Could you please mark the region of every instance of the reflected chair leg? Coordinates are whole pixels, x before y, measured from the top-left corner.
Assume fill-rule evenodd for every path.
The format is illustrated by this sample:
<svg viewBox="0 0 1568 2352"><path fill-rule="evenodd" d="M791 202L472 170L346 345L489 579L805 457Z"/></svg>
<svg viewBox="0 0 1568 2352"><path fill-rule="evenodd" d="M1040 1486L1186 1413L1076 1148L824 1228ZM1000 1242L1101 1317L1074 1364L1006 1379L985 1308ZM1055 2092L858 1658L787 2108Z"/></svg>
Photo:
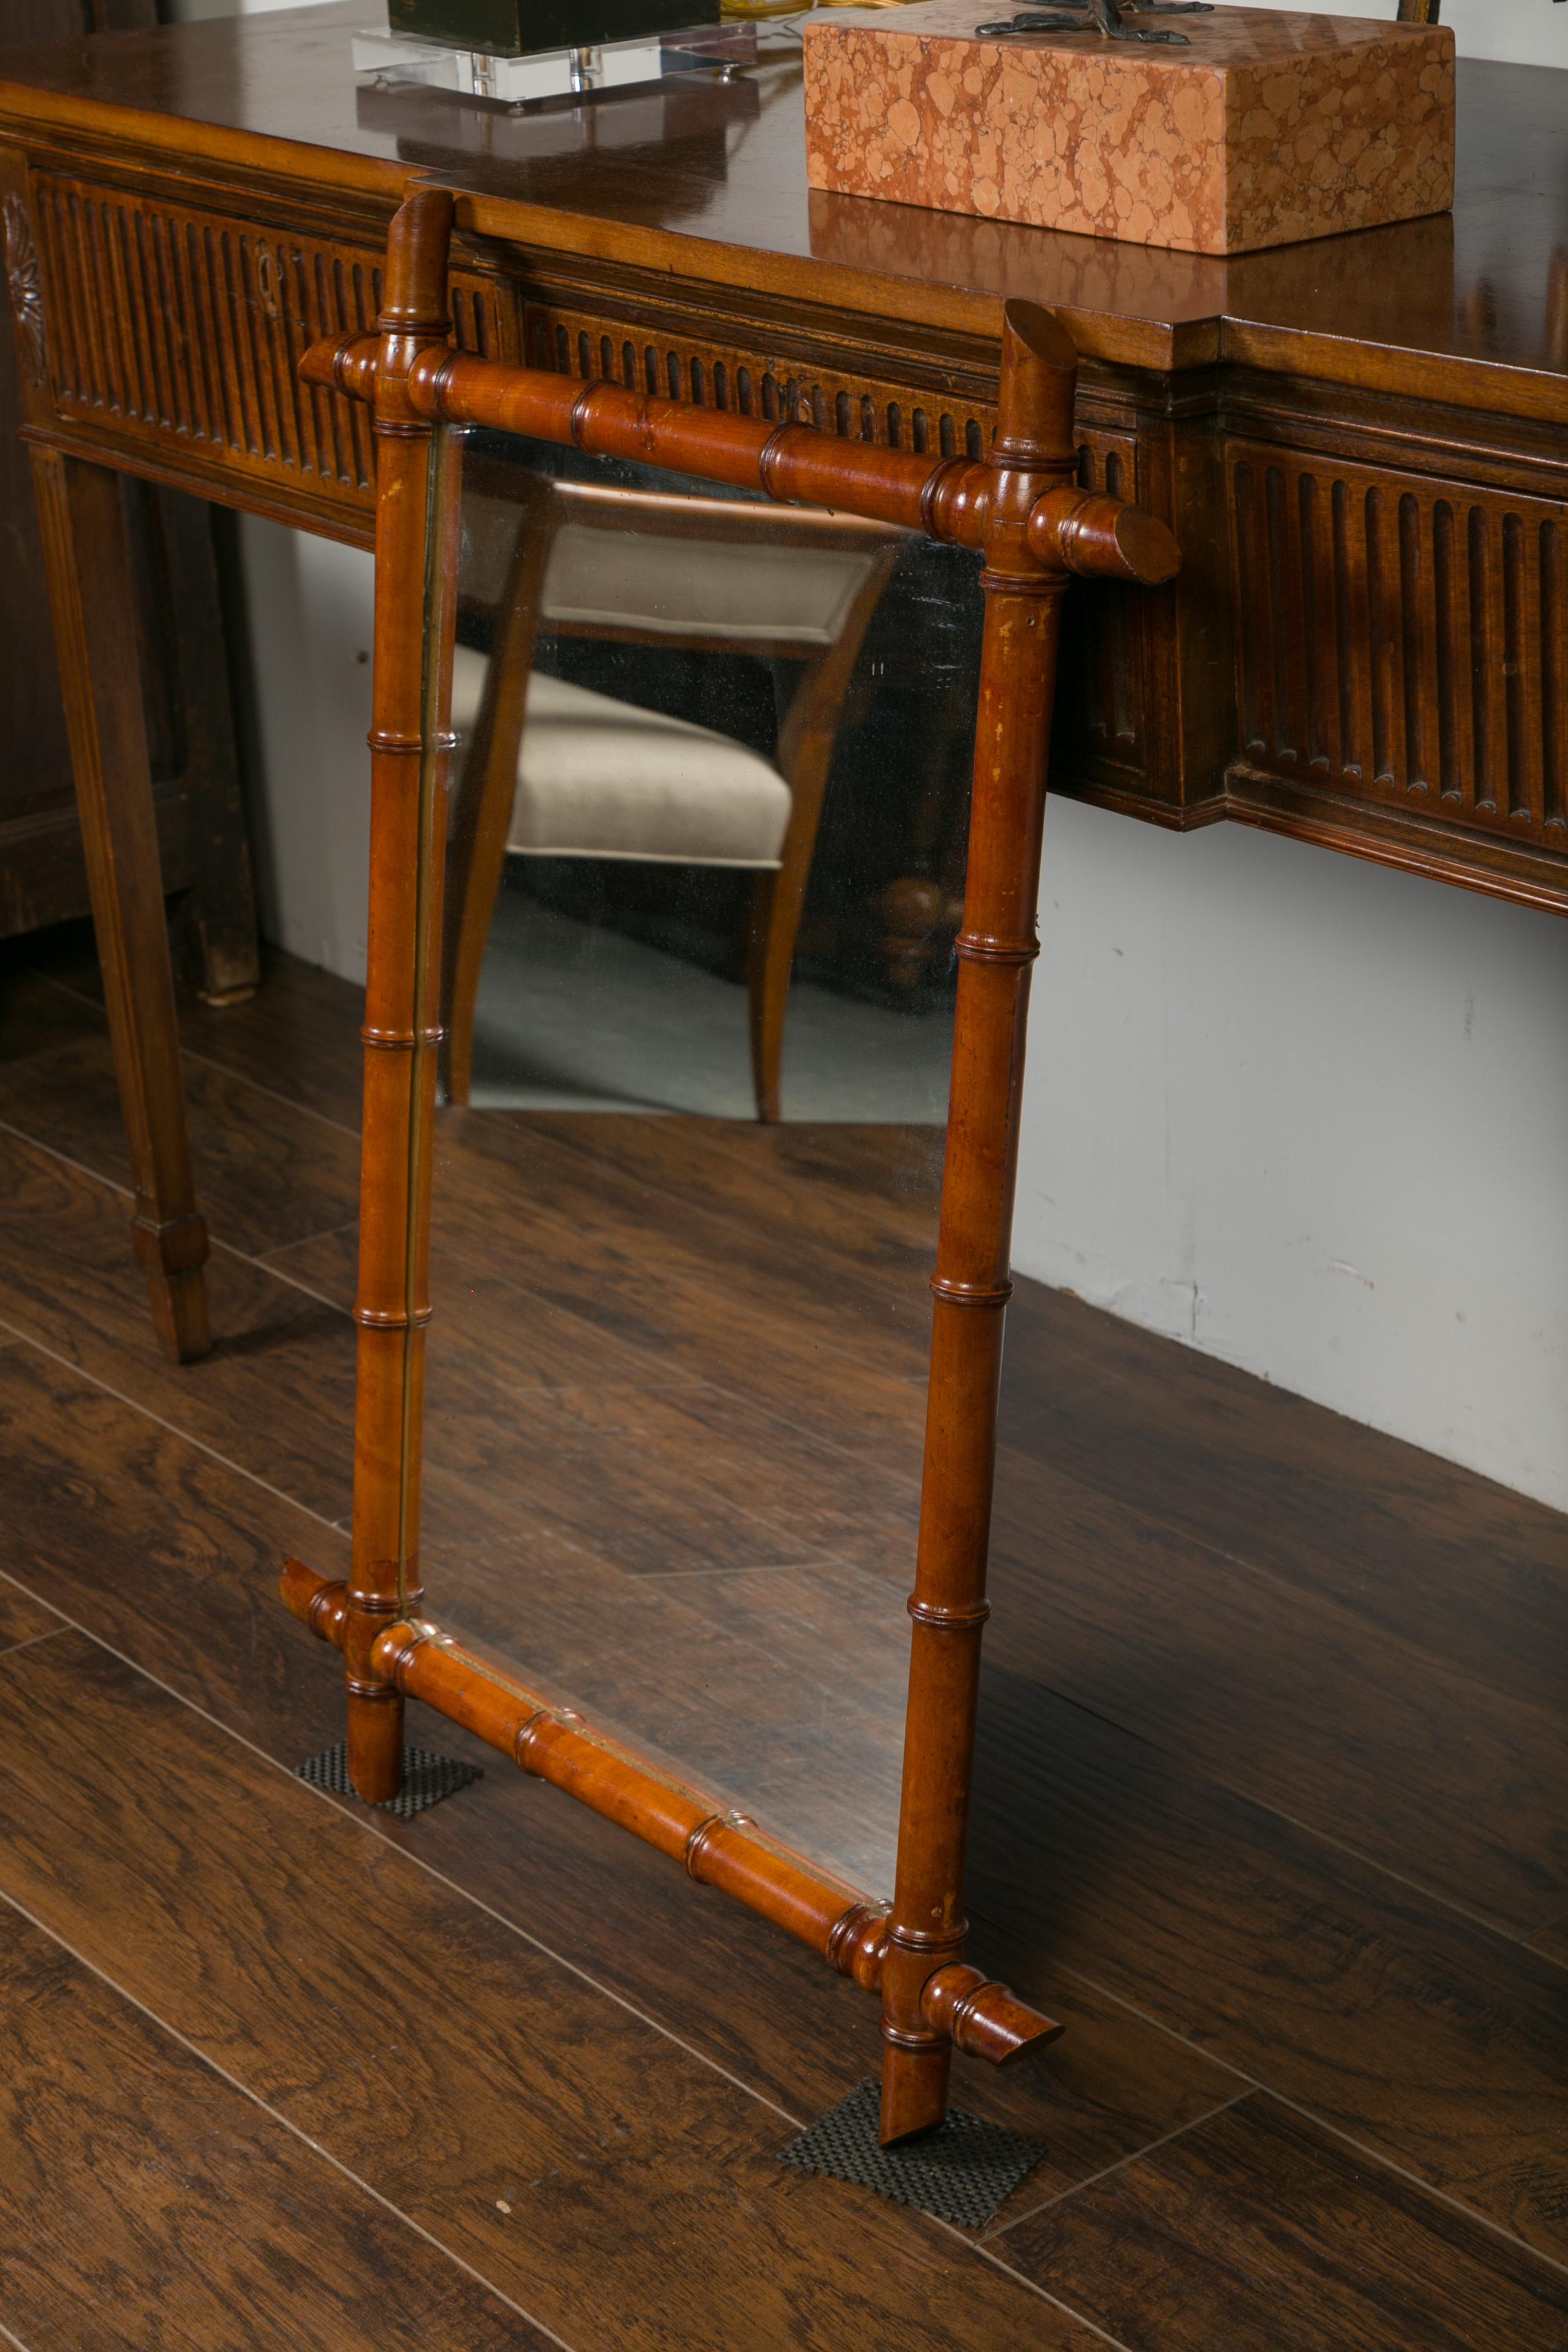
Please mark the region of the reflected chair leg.
<svg viewBox="0 0 1568 2352"><path fill-rule="evenodd" d="M795 832L794 822L785 845L785 861L779 868L761 871L754 877L748 967L749 1017L752 1074L757 1118L763 1123L777 1123L781 1115L780 1095L783 1040L794 958L816 829L815 815L807 837L792 861L789 855Z"/></svg>
<svg viewBox="0 0 1568 2352"><path fill-rule="evenodd" d="M1042 312L1020 327L1010 310L1004 330L999 413L985 539L985 611L966 883L939 1241L924 1464L895 1894L882 1982L884 2052L880 2138L888 2144L933 2127L945 2116L952 2042L924 2002L928 1983L961 1959L967 1930L963 1904L994 1454L1030 965L1037 951L1036 921L1050 718L1065 574L1047 572L1033 555L1024 528L1034 499L1073 478L1076 354L1065 332Z"/></svg>
<svg viewBox="0 0 1568 2352"><path fill-rule="evenodd" d="M482 966L503 875L539 623L540 600L552 533L551 486L541 483L521 486L518 541L492 646L483 701L455 793L447 866L447 895L451 915L443 953L441 1076L448 1102L465 1106L470 1099L474 1024Z"/></svg>
<svg viewBox="0 0 1568 2352"><path fill-rule="evenodd" d="M211 1346L204 1271L209 1240L196 1202L191 1164L134 621L134 608L119 479L113 471L40 447L32 460L100 961L135 1193L132 1235L136 1255L146 1269L154 1323L164 1349L179 1362L199 1359Z"/></svg>
<svg viewBox="0 0 1568 2352"><path fill-rule="evenodd" d="M447 890L453 915L443 997L442 1079L448 1102L466 1106L470 1098L474 1030L478 994L486 949L505 868L506 844L516 782L516 751L513 745L509 761L477 742L470 749L468 767L479 769L477 782L465 774L458 797L470 804L460 813L461 833L454 832L447 868Z"/></svg>
<svg viewBox="0 0 1568 2352"><path fill-rule="evenodd" d="M868 572L833 648L812 663L802 678L780 733L775 758L791 791L791 814L776 868L755 877L751 913L748 966L750 1030L754 1093L759 1121L776 1124L780 1117L782 1045L794 960L842 710L868 625L897 560L891 547Z"/></svg>
<svg viewBox="0 0 1568 2352"><path fill-rule="evenodd" d="M419 1612L419 1521L432 1152L438 1017L452 635L460 479L455 436L437 437L407 401L406 373L420 350L447 343L446 282L452 198L446 191L419 190L398 211L389 243L374 418L377 462L370 911L365 1009L353 1519L351 1580L343 1633L350 1780L362 1799L381 1803L396 1796L402 1780L403 1698L370 1664L374 1640L392 1621ZM443 652L426 683L426 636Z"/></svg>
<svg viewBox="0 0 1568 2352"><path fill-rule="evenodd" d="M775 866L752 877L752 908L745 971L752 1047L752 1090L757 1097L757 1116L767 1128L778 1121L778 1084L783 1067L783 1027L790 1003L790 975L795 968L795 952L827 786L837 718L866 622L860 620L848 645L836 647L832 666L821 662L802 684L778 740L778 761L790 790L790 817Z"/></svg>

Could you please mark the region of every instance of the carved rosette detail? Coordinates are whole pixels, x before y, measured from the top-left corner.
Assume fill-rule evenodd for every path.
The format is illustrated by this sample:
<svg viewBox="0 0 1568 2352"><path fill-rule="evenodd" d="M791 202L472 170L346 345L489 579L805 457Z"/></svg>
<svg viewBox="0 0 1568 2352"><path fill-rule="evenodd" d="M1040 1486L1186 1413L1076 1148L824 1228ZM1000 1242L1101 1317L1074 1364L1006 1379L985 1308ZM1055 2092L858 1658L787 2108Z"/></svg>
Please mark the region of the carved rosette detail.
<svg viewBox="0 0 1568 2352"><path fill-rule="evenodd" d="M27 213L21 200L14 194L5 197L3 215L5 263L11 304L16 325L19 355L37 384L46 381L46 353L44 310L39 264Z"/></svg>

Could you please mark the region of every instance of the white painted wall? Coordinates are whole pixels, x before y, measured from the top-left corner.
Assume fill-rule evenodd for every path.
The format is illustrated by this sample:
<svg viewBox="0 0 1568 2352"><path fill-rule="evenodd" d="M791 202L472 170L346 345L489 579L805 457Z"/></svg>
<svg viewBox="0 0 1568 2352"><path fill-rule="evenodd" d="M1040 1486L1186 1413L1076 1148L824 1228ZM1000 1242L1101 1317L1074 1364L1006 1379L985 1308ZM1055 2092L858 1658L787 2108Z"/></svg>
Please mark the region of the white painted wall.
<svg viewBox="0 0 1568 2352"><path fill-rule="evenodd" d="M1568 924L1233 826L1180 839L1060 802L1051 804L1015 1250L1018 1269L1568 1509L1568 1226L1558 1192L1568 1165ZM247 519L242 538L264 723L266 782L258 842L268 930L291 950L354 979L364 973L370 563L352 552ZM1461 53L1568 66L1568 8L1544 0L1447 0ZM1393 17L1394 0L1334 11ZM182 0L193 14L222 0Z"/></svg>
<svg viewBox="0 0 1568 2352"><path fill-rule="evenodd" d="M1019 1270L1568 1508L1568 1224L1562 1187L1568 1162L1568 922L1232 825L1181 838L1066 801L1050 804L1014 1252Z"/></svg>
<svg viewBox="0 0 1568 2352"><path fill-rule="evenodd" d="M1064 802L1050 807L1015 1251L1018 1269L1568 1509L1568 1228L1558 1190L1568 1145L1568 1062L1558 1035L1568 1011L1568 923L1234 826L1179 839ZM1568 67L1568 8L1544 0L1445 0L1461 55ZM1394 17L1396 0L1322 11Z"/></svg>

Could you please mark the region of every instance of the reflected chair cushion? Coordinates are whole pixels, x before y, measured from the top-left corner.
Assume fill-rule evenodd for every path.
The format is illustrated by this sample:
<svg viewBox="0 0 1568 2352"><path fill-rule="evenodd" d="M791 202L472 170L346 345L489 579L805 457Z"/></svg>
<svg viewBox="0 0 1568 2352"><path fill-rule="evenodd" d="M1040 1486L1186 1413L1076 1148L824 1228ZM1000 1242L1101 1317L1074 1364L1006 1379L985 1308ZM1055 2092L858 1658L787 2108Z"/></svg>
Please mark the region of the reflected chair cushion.
<svg viewBox="0 0 1568 2352"><path fill-rule="evenodd" d="M536 672L531 676L507 848L513 854L607 857L753 867L776 867L791 809L790 787L768 761L723 735ZM483 655L458 646L453 665L452 724L461 736L470 734L479 711L488 665Z"/></svg>
<svg viewBox="0 0 1568 2352"><path fill-rule="evenodd" d="M869 571L880 559L880 547L857 551L806 546L768 545L760 562L758 544L673 540L651 532L613 531L569 521L556 528L541 599L544 623L571 634L632 627L647 638L710 635L735 647L753 641L818 653L836 644Z"/></svg>

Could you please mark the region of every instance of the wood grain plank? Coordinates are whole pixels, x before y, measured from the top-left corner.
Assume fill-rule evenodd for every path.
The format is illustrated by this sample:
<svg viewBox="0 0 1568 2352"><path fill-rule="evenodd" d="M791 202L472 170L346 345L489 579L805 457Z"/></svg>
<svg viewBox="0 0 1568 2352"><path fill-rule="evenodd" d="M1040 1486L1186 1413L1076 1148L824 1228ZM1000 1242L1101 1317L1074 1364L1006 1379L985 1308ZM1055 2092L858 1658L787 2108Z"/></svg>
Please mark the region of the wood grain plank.
<svg viewBox="0 0 1568 2352"><path fill-rule="evenodd" d="M145 1279L128 1248L128 1202L113 1187L35 1145L0 1134L0 1322L191 1433L331 1520L349 1511L352 1482L353 1335L346 1315L219 1246L209 1265L208 1293L215 1347L197 1372L169 1363L158 1348L147 1318Z"/></svg>
<svg viewBox="0 0 1568 2352"><path fill-rule="evenodd" d="M661 1236L658 1272L678 1276L689 1268L723 1285L752 1314L754 1348L757 1322L780 1314L826 1334L829 1315L849 1360L923 1380L928 1350L925 1306L910 1307L879 1283L849 1281L831 1260L801 1244L795 1250L766 1252L742 1244L742 1234L703 1207L556 1144L525 1115L447 1108L437 1120L434 1209L435 1223L452 1241L494 1239L500 1207L513 1203L543 1232L570 1234L583 1256L621 1263L640 1254L651 1227Z"/></svg>
<svg viewBox="0 0 1568 2352"><path fill-rule="evenodd" d="M7 1496L9 1535L0 1534L0 1560L47 1585L71 1613L288 1765L339 1735L339 1664L274 1604L275 1559L302 1535L299 1515L163 1434L148 1434L134 1412L53 1370L0 1387L0 1433L26 1475ZM875 2004L764 1924L691 1883L659 1856L429 1716L413 1736L480 1763L488 1776L462 1801L405 1824L369 1815L377 1833L417 1850L478 1897L593 1972L744 2083L798 2116L823 2113L878 2062ZM1053 2179L1081 2178L1227 2098L1234 2076L1083 1985L1057 1976L1047 2006L1073 2028L1045 2065L1005 2072L959 2062L959 2094L965 2107L1047 2136ZM533 1665L559 1669L580 1699L591 1669L601 1677L594 1696L610 1717L626 1711L626 1678L648 1657L648 1587L623 1580L624 1629L597 1587L598 1570L574 1559L548 1612L521 1589L504 1633L531 1624ZM765 1710L802 1716L802 1685L757 1651L731 1662L698 1618L671 1632L704 1668L714 1736L766 1759ZM310 1555L328 1573L344 1573L346 1543L315 1528ZM670 1734L670 1706L657 1712L664 1661L653 1656L645 1732ZM877 1612L886 1635L886 1587L843 1598ZM838 1673L863 1674L856 1643ZM753 1625L751 1610L738 1605L738 1631ZM577 1633L576 1654L552 1648Z"/></svg>
<svg viewBox="0 0 1568 2352"><path fill-rule="evenodd" d="M779 2167L782 2118L177 1702L74 1633L20 1654L0 1741L5 1885L50 1928L231 2074L536 2315L582 2347L777 2346L837 2351L862 2336L919 2347L1091 2347L1089 2333L916 2216Z"/></svg>
<svg viewBox="0 0 1568 2352"><path fill-rule="evenodd" d="M798 1429L748 1395L716 1386L651 1344L630 1345L600 1328L438 1244L432 1252L426 1464L434 1510L427 1526L432 1543L461 1546L463 1511L480 1497L520 1534L553 1533L631 1572L659 1574L840 1557L897 1577L910 1574L918 1510L919 1443L901 1381L894 1393L908 1421L901 1447L880 1446L874 1479L854 1427ZM354 1234L352 1228L272 1254L267 1261L349 1307L354 1292Z"/></svg>
<svg viewBox="0 0 1568 2352"><path fill-rule="evenodd" d="M276 1598L279 1566L290 1552L307 1557L324 1575L347 1573L345 1538L67 1370L23 1347L0 1351L0 1444L9 1462L0 1568L292 1763L341 1734L337 1661L297 1629ZM456 1516L460 1536L449 1555L434 1544L427 1563L434 1609L465 1637L707 1786L717 1800L778 1810L777 1830L858 1856L866 1834L851 1785L836 1803L824 1804L823 1765L858 1753L850 1705L864 1671L856 1659L832 1661L827 1702L810 1680L823 1652L811 1639L772 1646L684 1599L685 1582L636 1580L581 1551L564 1553L503 1513L486 1518L469 1499ZM311 1672L292 1672L301 1643ZM873 1756L883 1730L869 1727Z"/></svg>
<svg viewBox="0 0 1568 2352"><path fill-rule="evenodd" d="M363 1016L363 988L273 948L265 948L262 983L255 996L240 1006L215 1007L186 997L179 1007L182 1046L190 1054L355 1132L359 1131L363 1077L363 1049L359 1034Z"/></svg>
<svg viewBox="0 0 1568 2352"><path fill-rule="evenodd" d="M74 2352L111 2344L153 2352L243 2352L262 2344L283 2352L376 2352L389 2341L416 2343L437 2352L542 2352L551 2339L321 2158L40 1931L0 1903L0 2321L36 2352Z"/></svg>
<svg viewBox="0 0 1568 2352"><path fill-rule="evenodd" d="M918 1512L918 1457L912 1445L880 1457L873 1487L862 1455L702 1382L656 1389L506 1392L433 1335L428 1359L427 1476L457 1478L467 1494L482 1489L492 1507L589 1549L630 1574L677 1575L844 1559L875 1569L892 1559L905 1574L912 1562Z"/></svg>
<svg viewBox="0 0 1568 2352"><path fill-rule="evenodd" d="M0 1650L6 1650L60 1630L64 1622L58 1613L10 1580L0 1576Z"/></svg>
<svg viewBox="0 0 1568 2352"><path fill-rule="evenodd" d="M994 1643L1010 1666L1221 1779L1516 1932L1546 1923L1568 1909L1568 1717L1500 1694L1339 1603L1191 1538L1056 1471L1044 1436L1039 1458L1011 1445L999 1451L993 1540Z"/></svg>
<svg viewBox="0 0 1568 2352"><path fill-rule="evenodd" d="M1005 1920L993 1907L975 1940L990 1965L1053 1980L1047 2006L1068 2011L1064 1970L1079 1970L1296 2097L1306 2088L1331 2117L1503 2216L1542 2210L1550 2231L1562 2135L1544 1988L1559 1981L1554 1962L1484 1935L1272 1818L1062 1708L1056 1720L1075 1727L1047 1796L1068 1861L1055 1908L1044 1901L1037 1819L1023 1839L1027 1851ZM331 1573L331 1538L249 1487L112 1432L100 1409L63 1392L4 1399L31 1450L52 1415L77 1433L32 1474L18 1544L33 1530L61 1598L220 1711L290 1756L336 1729L333 1661L269 1614L275 1554L300 1548ZM1050 1301L1081 1344L1045 1366L1055 1384L1024 1413L1058 1444L1066 1409L1089 1404L1090 1484L1113 1457L1101 1442L1122 1414L1119 1465L1135 1496L1148 1484L1141 1450L1152 1429L1156 1456L1184 1433L1187 1394L1197 1399L1199 1439L1216 1428L1214 1492L1226 1492L1224 1446L1239 1456L1244 1499L1261 1516L1272 1567L1304 1589L1342 1570L1343 1532L1354 1509L1398 1538L1398 1576L1373 1590L1377 1608L1408 1632L1421 1566L1436 1567L1440 1612L1451 1605L1461 1552L1425 1509L1405 1447L1381 1489L1353 1442L1373 1435L1323 1415L1351 1499L1316 1522L1317 1553L1293 1538L1296 1475L1318 1500L1334 1479L1307 1444L1309 1474L1289 1468L1301 1405L1059 1299ZM647 1205L590 1225L580 1279L594 1317L625 1275L633 1311L622 1320L614 1290L603 1329L638 1360L668 1341L653 1286L639 1289L634 1248L658 1247ZM711 1293L695 1285L679 1297L673 1360L696 1378L748 1379L773 1316L788 1320L783 1285L712 1339L702 1324ZM1541 1514L1524 1514L1519 1599L1542 1628L1551 1621ZM658 2000L684 1999L693 2032L701 2000L679 1990L679 1927L671 1926L668 1955L650 1974ZM1026 1823L1043 1786L1026 1738L1014 1744L1012 1800ZM1479 1644L1489 1665L1520 1665L1493 1594ZM736 2025L714 2020L716 2047L748 2045L771 1997L766 1980ZM784 1392L805 1393L810 1327L804 1345L796 1326ZM864 1428L847 1385L816 1427ZM1457 1472L1457 1518L1475 1542L1474 1483ZM605 1880L644 1858L607 1832ZM1030 1369L1028 1314L1016 1324L1008 1367ZM1110 2089L1104 2105L1137 2131L1136 2099ZM999 1848L995 1821L981 1819L979 1859ZM106 1575L103 1529L125 1528ZM759 2064L785 2068L781 2032ZM595 1827L563 1806L572 1838ZM1335 1603L1361 1610L1363 1594L1334 1591ZM737 1935L753 1923L714 1910ZM531 1254L523 1247L512 1269L526 1278ZM193 1509L196 1540L177 1531ZM1174 1483L1184 1510L1196 1490Z"/></svg>
<svg viewBox="0 0 1568 2352"><path fill-rule="evenodd" d="M1005 1929L1024 1953L1079 1973L1182 2032L1205 2051L1460 2200L1550 2257L1568 2253L1568 1979L1546 1959L1237 1794L1199 1779L1149 1745L1008 1671L1000 1642L984 1669L969 1902L979 1933ZM1009 1959L1004 1972L1028 1995L1029 1962Z"/></svg>
<svg viewBox="0 0 1568 2352"><path fill-rule="evenodd" d="M973 1885L978 1956L1047 2007L1072 2016L1069 1970L1176 2031L1214 2059L1275 2087L1548 2249L1561 2242L1568 2064L1568 1974L1239 1798L1205 1784L1137 1741L997 1669L984 1693ZM11 1458L25 1463L54 1424L78 1427L72 1449L38 1466L20 1491L5 1566L28 1583L16 1553L47 1562L49 1598L289 1760L337 1735L336 1663L274 1608L274 1561L298 1530L286 1507L160 1433L132 1443L107 1405L89 1410L29 1381L5 1401L8 1424L27 1431ZM512 1862L520 1916L549 1897L556 1925L580 1909L575 1879L533 1865L527 1843ZM633 1909L619 1965L635 1971L645 1958L636 1905L643 1858L607 1832L595 1885L627 1873ZM764 1978L731 2019L712 2021L720 2049L743 2048L771 1996ZM647 1982L650 2000L673 2002L681 1969L678 1916ZM322 1570L342 1573L347 1545L315 1535ZM459 1813L454 1805L414 1826L436 1845ZM592 1834L564 1799L565 1845ZM741 1971L729 1966L721 2011L740 2000ZM1112 2086L1104 2104L1121 2113L1132 2102ZM700 1979L681 1997L700 2009Z"/></svg>
<svg viewBox="0 0 1568 2352"><path fill-rule="evenodd" d="M731 1121L576 1113L530 1114L529 1129L718 1217L745 1234L755 1246L826 1256L887 1293L929 1311L921 1294L933 1265L945 1130L939 1127L786 1125L758 1129Z"/></svg>
<svg viewBox="0 0 1568 2352"><path fill-rule="evenodd" d="M261 951L262 979L256 994L242 1003L214 1007L183 995L177 1007L182 1049L303 1108L358 1130L363 1057L359 1033L363 1015L363 988L264 943ZM19 942L18 959L75 996L83 1022L102 1014L102 987L89 925L70 923Z"/></svg>
<svg viewBox="0 0 1568 2352"><path fill-rule="evenodd" d="M1000 2240L1015 2261L1136 2352L1557 2352L1568 2342L1568 2279L1266 2097L1254 2095L1038 2214L1017 2221Z"/></svg>
<svg viewBox="0 0 1568 2352"><path fill-rule="evenodd" d="M1194 2040L1215 2058L1313 2105L1332 2121L1548 2246L1562 2236L1564 2057L1563 1972L1240 1798L1206 1786L1147 1747L1005 1673L997 1649L982 1713L983 1772L975 1821L974 1904L988 1962L1051 2005L1037 1978L1048 1962L1055 2000L1068 1968ZM9 1370L0 1352L0 1389L16 1491L1 1563L31 1586L44 1562L48 1581L36 1589L254 1736L295 1757L337 1734L334 1664L321 1653L317 1682L294 1678L287 1646L311 1647L271 1601L276 1559L292 1548L341 1575L347 1547L289 1507L104 1399Z"/></svg>
<svg viewBox="0 0 1568 2352"><path fill-rule="evenodd" d="M48 1587L73 1615L289 1766L340 1733L339 1663L272 1602L276 1559L303 1538L300 1514L160 1432L149 1434L134 1412L54 1370L0 1389L0 1435L18 1470L0 1558ZM384 1838L413 1848L457 1883L668 2025L682 2041L795 2115L823 2113L878 2062L875 2004L769 1927L693 1884L664 1859L433 1717L417 1715L412 1737L483 1765L482 1783L409 1825L357 1811ZM1064 2186L1221 2103L1236 2082L1223 2068L1079 1982L1048 1972L1051 2012L1071 2020L1071 2035L1039 2066L1003 2073L961 2060L958 2096L969 2109L1043 2134L1050 2149L1047 2177ZM756 1713L782 1679L768 1655L719 1710L731 1735L761 1747ZM613 1621L587 1592L582 1620L585 1649L630 1658L637 1642L605 1638ZM326 1572L343 1573L347 1544L318 1528L311 1555ZM1012 1961L994 1935L976 1949L1001 1969ZM643 1604L646 1588L626 1579L631 1603Z"/></svg>
<svg viewBox="0 0 1568 2352"><path fill-rule="evenodd" d="M326 1654L319 1678L291 1673L299 1631L276 1599L279 1565L290 1552L307 1554L326 1575L347 1575L349 1542L311 1515L69 1370L23 1345L0 1350L0 1452L5 1458L5 1510L0 1524L0 1570L28 1592L96 1632L248 1735L268 1726L277 1752L292 1763L341 1735L341 1700Z"/></svg>
<svg viewBox="0 0 1568 2352"><path fill-rule="evenodd" d="M1568 1517L1430 1454L1035 1283L1019 1281L1009 1314L1003 1393L1003 1434L1084 1483L1344 1607L1500 1691L1552 1709L1563 1704L1563 1628L1568 1614Z"/></svg>
<svg viewBox="0 0 1568 2352"><path fill-rule="evenodd" d="M1531 1948L1568 1968L1568 1927L1558 1926L1541 1931L1528 1939Z"/></svg>
<svg viewBox="0 0 1568 2352"><path fill-rule="evenodd" d="M522 1285L444 1249L437 1236L431 1252L432 1345L442 1358L487 1368L496 1386L516 1395L581 1388L677 1387L696 1377L681 1371L657 1351L623 1343L576 1316L551 1307ZM331 1300L347 1315L353 1303L357 1282L358 1223L267 1254L264 1264Z"/></svg>
<svg viewBox="0 0 1568 2352"><path fill-rule="evenodd" d="M253 1088L205 1063L189 1063L184 1067L195 1184L214 1234L251 1255L342 1224L358 1213L358 1139L287 1103L258 1097ZM0 1118L30 1139L124 1186L129 1171L106 1034L87 1034L0 1067Z"/></svg>

